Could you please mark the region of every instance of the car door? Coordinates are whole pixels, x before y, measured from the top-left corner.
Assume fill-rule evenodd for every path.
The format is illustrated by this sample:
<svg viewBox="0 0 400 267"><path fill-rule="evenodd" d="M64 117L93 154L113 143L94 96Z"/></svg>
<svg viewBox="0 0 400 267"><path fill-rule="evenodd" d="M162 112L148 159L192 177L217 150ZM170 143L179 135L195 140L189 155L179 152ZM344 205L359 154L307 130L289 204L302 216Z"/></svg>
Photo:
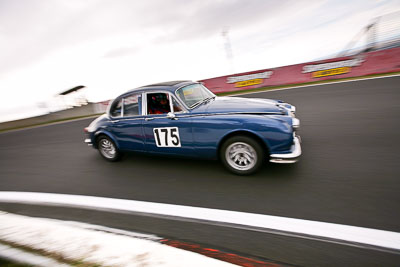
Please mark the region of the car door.
<svg viewBox="0 0 400 267"><path fill-rule="evenodd" d="M143 122L143 128L145 139L145 150L148 152L169 155L193 156L193 140L191 119L188 113L170 93L166 92L149 92L144 95L145 107L145 114ZM167 99L167 104L157 106L163 99Z"/></svg>
<svg viewBox="0 0 400 267"><path fill-rule="evenodd" d="M110 130L116 139L118 143L121 150L139 151L144 151L144 136L142 126L144 118L142 112L142 92L134 92L125 96L120 100L119 104L117 103L115 108L117 112L114 113L113 106L110 113L111 115L111 123Z"/></svg>

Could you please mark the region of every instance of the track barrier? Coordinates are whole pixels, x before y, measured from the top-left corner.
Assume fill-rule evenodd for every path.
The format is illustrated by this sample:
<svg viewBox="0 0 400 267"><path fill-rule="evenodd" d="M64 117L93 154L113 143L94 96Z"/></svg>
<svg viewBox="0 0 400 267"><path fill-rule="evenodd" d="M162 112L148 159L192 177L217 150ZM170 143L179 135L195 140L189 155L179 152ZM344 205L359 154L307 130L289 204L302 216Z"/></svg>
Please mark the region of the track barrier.
<svg viewBox="0 0 400 267"><path fill-rule="evenodd" d="M265 87L308 83L318 81L347 78L386 73L396 72L400 71L400 47L364 53L356 55L336 58L293 65L241 73L201 80L205 86L215 93L222 93L247 90Z"/></svg>

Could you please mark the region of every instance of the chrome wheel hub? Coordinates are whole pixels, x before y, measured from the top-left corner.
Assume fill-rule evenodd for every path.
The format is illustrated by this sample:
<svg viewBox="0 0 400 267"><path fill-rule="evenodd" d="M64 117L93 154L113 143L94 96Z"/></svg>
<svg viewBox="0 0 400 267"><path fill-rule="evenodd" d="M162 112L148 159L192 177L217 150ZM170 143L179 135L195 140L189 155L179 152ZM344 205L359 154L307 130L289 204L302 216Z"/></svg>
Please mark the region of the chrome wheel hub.
<svg viewBox="0 0 400 267"><path fill-rule="evenodd" d="M225 153L225 157L229 165L235 169L240 170L248 170L254 167L257 161L257 154L254 148L248 144L247 143L239 142L235 142L228 146Z"/></svg>
<svg viewBox="0 0 400 267"><path fill-rule="evenodd" d="M115 157L116 151L114 144L110 141L106 139L102 139L100 142L100 146L99 147L101 154L107 158L109 158L111 159Z"/></svg>

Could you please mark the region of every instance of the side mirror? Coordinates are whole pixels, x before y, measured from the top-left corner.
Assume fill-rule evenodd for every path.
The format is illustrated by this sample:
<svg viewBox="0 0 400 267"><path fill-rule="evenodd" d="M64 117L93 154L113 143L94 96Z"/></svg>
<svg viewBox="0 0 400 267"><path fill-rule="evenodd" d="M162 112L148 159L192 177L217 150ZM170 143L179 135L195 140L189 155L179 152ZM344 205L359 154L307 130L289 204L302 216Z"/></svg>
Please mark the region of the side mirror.
<svg viewBox="0 0 400 267"><path fill-rule="evenodd" d="M177 119L175 114L171 112L170 111L167 115L167 119L168 118L172 120L177 120Z"/></svg>

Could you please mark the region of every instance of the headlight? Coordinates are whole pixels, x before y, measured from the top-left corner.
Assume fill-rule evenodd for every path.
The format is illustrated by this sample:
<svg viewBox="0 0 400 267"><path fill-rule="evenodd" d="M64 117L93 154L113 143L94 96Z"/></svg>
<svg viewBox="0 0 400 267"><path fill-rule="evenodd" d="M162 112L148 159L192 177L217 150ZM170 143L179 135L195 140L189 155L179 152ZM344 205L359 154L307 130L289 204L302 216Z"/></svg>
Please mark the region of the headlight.
<svg viewBox="0 0 400 267"><path fill-rule="evenodd" d="M296 108L296 107L287 103L280 103L278 104L277 105L277 106L286 110L287 110L287 113L290 117L295 118Z"/></svg>
<svg viewBox="0 0 400 267"><path fill-rule="evenodd" d="M300 126L300 120L296 118L292 118L292 126L294 130L297 130Z"/></svg>

